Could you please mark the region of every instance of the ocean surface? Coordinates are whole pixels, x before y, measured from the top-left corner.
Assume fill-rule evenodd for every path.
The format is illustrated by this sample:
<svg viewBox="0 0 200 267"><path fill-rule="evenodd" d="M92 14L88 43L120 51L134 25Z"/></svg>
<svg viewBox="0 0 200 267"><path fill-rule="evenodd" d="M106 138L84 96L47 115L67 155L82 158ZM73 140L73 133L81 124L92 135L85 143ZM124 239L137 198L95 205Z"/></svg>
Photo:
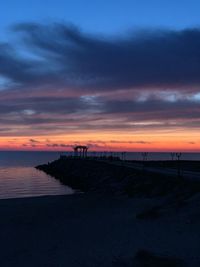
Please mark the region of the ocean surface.
<svg viewBox="0 0 200 267"><path fill-rule="evenodd" d="M58 158L62 154L70 154L72 153L50 152L3 152L3 150L0 154L0 199L27 197L50 195L57 195L70 194L75 193L69 186L63 185L57 180L34 168L37 165L45 163L50 162ZM170 153L148 153L148 160L170 160L171 158ZM200 153L183 153L181 159L184 160L200 160ZM141 153L125 153L125 159L130 160L141 160L142 158ZM89 155L93 156L102 155L102 153L89 152ZM120 156L121 158L122 153L112 153L113 156ZM107 153L107 155L111 155L111 153Z"/></svg>
<svg viewBox="0 0 200 267"><path fill-rule="evenodd" d="M56 159L60 156L60 153L52 152L0 152L0 199L41 196L50 195L58 195L71 194L74 192L69 186L63 185L57 180L47 175L41 171L35 169L34 167L40 164L47 163L48 161L52 161Z"/></svg>

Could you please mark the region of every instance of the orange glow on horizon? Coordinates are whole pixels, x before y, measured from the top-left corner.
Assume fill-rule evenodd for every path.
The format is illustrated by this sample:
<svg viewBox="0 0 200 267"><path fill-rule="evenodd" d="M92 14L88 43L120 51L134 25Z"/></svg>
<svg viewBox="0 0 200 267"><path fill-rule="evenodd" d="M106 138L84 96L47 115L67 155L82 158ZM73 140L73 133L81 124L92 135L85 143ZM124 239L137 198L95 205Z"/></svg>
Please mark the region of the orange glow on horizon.
<svg viewBox="0 0 200 267"><path fill-rule="evenodd" d="M105 132L99 133L77 133L65 135L45 136L36 136L32 137L28 136L16 137L0 137L0 150L4 150L45 151L72 151L73 145L78 144L82 144L89 145L91 151L128 151L132 152L136 151L155 151L162 152L175 151L196 152L200 152L200 140L198 131L188 132L184 131L174 132L157 132L152 134L148 133L137 133L130 134L122 132L115 132L109 133Z"/></svg>

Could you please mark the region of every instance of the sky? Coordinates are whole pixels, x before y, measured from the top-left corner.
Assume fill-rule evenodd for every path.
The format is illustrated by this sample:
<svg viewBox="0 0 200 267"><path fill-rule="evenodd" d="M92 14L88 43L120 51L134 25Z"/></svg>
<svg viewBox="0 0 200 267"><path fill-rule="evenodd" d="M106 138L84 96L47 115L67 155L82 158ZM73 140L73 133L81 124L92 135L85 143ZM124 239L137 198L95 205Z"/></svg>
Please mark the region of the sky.
<svg viewBox="0 0 200 267"><path fill-rule="evenodd" d="M132 0L83 0L68 0L47 1L7 0L0 3L0 145L0 150L71 150L74 145L82 144L88 145L91 150L106 151L175 151L200 152L200 19L199 14L200 2L196 0L184 1Z"/></svg>

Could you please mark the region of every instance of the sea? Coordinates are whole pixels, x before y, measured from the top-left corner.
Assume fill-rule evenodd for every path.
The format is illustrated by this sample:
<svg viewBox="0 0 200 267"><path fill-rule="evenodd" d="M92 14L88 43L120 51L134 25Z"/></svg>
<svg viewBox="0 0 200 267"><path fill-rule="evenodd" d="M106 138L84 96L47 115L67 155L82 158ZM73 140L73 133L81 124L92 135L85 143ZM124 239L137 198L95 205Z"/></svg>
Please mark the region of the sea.
<svg viewBox="0 0 200 267"><path fill-rule="evenodd" d="M73 194L74 192L71 188L67 186L62 184L57 180L49 176L43 172L36 169L35 170L35 166L49 162L59 158L60 153L56 152L12 152L8 151L4 152L2 151L0 154L0 199L17 198L32 197L41 196L58 195L62 195Z"/></svg>
<svg viewBox="0 0 200 267"><path fill-rule="evenodd" d="M0 199L16 198L33 197L41 196L58 195L66 195L73 194L74 190L67 186L60 183L60 181L53 178L47 175L43 172L36 169L35 170L35 166L49 162L59 158L61 154L62 155L69 155L72 153L68 152L63 153L61 152L38 152L0 151ZM170 160L171 158L170 153L157 153L153 152L148 154L148 160ZM142 160L142 154L138 152L127 152L123 157L127 160ZM200 153L182 153L181 160L200 160ZM108 152L107 155L120 156L121 158L122 154L121 152L115 153ZM90 152L89 155L92 156L102 155L102 153Z"/></svg>

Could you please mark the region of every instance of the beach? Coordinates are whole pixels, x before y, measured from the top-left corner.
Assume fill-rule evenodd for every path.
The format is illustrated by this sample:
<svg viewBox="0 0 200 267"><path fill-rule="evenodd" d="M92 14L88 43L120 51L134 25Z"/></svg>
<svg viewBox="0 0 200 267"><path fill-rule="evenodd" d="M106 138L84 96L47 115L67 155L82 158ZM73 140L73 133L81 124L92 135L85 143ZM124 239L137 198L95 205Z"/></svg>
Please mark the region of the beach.
<svg viewBox="0 0 200 267"><path fill-rule="evenodd" d="M141 250L146 250L161 256L182 260L190 266L199 266L199 245L200 241L199 228L200 217L199 212L199 206L200 200L199 196L194 196L194 199L189 199L187 205L183 208L168 208L164 209L161 216L157 218L147 218L139 219L138 214L150 209L163 202L163 199L155 198L130 198L126 196L115 196L92 193L78 194L64 196L54 196L16 199L0 200L1 225L0 230L1 247L0 266L66 266L75 267L82 266L86 267L106 266L136 266L131 264L136 253ZM131 265L122 265L124 262Z"/></svg>

